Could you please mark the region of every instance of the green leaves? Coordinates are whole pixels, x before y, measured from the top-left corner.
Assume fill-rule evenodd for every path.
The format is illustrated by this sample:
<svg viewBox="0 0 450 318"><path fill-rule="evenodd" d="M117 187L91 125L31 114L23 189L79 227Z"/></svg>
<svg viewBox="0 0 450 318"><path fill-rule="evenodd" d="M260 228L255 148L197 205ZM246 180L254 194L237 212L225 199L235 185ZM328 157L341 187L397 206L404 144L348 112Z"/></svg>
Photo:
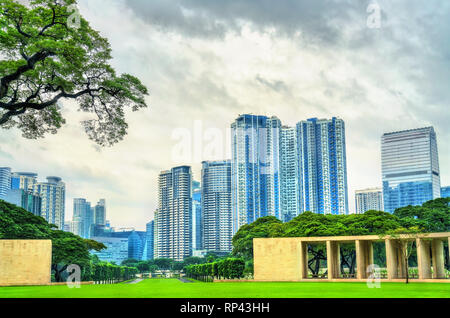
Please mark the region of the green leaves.
<svg viewBox="0 0 450 318"><path fill-rule="evenodd" d="M325 215L305 212L285 224L274 217L263 217L252 223L241 227L233 238L233 255L249 260L253 258L253 238L266 237L296 237L329 236L384 235L390 233L414 231L419 232L441 232L450 231L450 198L433 200L416 207L411 206L398 209L392 214L380 211L369 211L360 215Z"/></svg>
<svg viewBox="0 0 450 318"><path fill-rule="evenodd" d="M145 99L148 91L138 78L128 74L117 75L110 65L111 49L108 40L100 36L99 32L92 29L87 21L81 18L79 27L71 27L67 22L73 12L68 7L76 1L32 1L29 7L21 5L12 0L0 0L0 53L2 57L0 64L0 127L5 128L17 127L21 129L25 138L42 138L48 133L55 133L66 123L56 104L62 99L76 99L80 110L95 114L96 118L81 123L89 138L102 146L110 146L122 140L127 133L128 125L125 119L125 109L129 108L134 112L147 107Z"/></svg>

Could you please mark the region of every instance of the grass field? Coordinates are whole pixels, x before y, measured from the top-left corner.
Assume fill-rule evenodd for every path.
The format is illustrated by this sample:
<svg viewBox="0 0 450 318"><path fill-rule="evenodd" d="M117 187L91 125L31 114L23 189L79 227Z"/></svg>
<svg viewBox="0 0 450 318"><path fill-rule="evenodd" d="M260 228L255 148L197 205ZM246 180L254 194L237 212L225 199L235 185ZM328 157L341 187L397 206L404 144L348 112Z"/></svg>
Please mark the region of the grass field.
<svg viewBox="0 0 450 318"><path fill-rule="evenodd" d="M148 279L136 284L92 285L84 285L77 289L71 289L66 286L8 287L0 287L0 298L336 298L450 298L450 284L442 283L382 283L379 289L375 288L371 289L364 283L313 282L285 283L259 282L201 283L203 282L183 283L175 279Z"/></svg>

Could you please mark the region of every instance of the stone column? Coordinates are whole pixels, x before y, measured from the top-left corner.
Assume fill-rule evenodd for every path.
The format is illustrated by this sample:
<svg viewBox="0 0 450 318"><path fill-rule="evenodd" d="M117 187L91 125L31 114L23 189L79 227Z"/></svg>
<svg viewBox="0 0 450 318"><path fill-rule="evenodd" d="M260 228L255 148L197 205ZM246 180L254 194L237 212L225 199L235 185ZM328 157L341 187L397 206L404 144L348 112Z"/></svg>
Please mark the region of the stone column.
<svg viewBox="0 0 450 318"><path fill-rule="evenodd" d="M416 239L417 253L418 271L419 279L429 279L432 277L431 273L431 269L430 246L430 242L424 239L418 238Z"/></svg>
<svg viewBox="0 0 450 318"><path fill-rule="evenodd" d="M300 279L304 279L308 278L308 253L307 255L308 249L307 251L308 246L306 242L300 242Z"/></svg>
<svg viewBox="0 0 450 318"><path fill-rule="evenodd" d="M438 239L433 239L432 244L432 251L433 273L433 278L445 278L444 257L444 245L442 240Z"/></svg>
<svg viewBox="0 0 450 318"><path fill-rule="evenodd" d="M368 277L367 269L369 265L373 264L373 245L372 241L366 241L356 240L355 243L356 250L357 268L357 279L364 279Z"/></svg>
<svg viewBox="0 0 450 318"><path fill-rule="evenodd" d="M398 278L398 260L397 256L396 245L394 241L390 239L386 239L385 241L386 253L386 265L387 269L388 279L394 279Z"/></svg>
<svg viewBox="0 0 450 318"><path fill-rule="evenodd" d="M327 248L327 259L328 275L328 279L332 279L339 278L340 276L340 252L339 243L334 241L328 241L326 242Z"/></svg>

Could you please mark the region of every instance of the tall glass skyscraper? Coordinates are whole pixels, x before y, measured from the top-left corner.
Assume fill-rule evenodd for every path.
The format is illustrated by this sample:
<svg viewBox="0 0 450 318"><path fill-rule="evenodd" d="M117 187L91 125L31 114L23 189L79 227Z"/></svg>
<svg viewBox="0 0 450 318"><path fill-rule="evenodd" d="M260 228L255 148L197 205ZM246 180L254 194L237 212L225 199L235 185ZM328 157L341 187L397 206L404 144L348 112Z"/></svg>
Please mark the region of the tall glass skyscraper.
<svg viewBox="0 0 450 318"><path fill-rule="evenodd" d="M425 202L440 197L441 192L440 183L440 176L436 135L433 127L422 128L403 131L387 133L382 136L382 147L381 151L384 211L393 213L396 208L412 205L420 205Z"/></svg>
<svg viewBox="0 0 450 318"><path fill-rule="evenodd" d="M94 218L92 214L92 210L90 202L87 202L86 199L80 198L75 198L73 204L72 232L75 234L84 238L91 238L91 228L94 223Z"/></svg>
<svg viewBox="0 0 450 318"><path fill-rule="evenodd" d="M231 161L227 160L225 161L204 161L202 164L202 203L203 225L203 248L207 251L212 251L225 254L232 251L232 229L231 194Z"/></svg>
<svg viewBox="0 0 450 318"><path fill-rule="evenodd" d="M300 213L299 190L299 178L297 156L297 147L296 128L284 126L281 128L280 151L280 177L281 219L284 223L289 221Z"/></svg>
<svg viewBox="0 0 450 318"><path fill-rule="evenodd" d="M11 168L7 167L0 167L0 199L4 199L11 188Z"/></svg>
<svg viewBox="0 0 450 318"><path fill-rule="evenodd" d="M144 253L145 260L152 260L155 258L154 255L154 246L155 228L155 224L154 219L146 224L146 239Z"/></svg>
<svg viewBox="0 0 450 318"><path fill-rule="evenodd" d="M447 187L442 187L441 190L441 197L444 198L450 197L450 186L445 186Z"/></svg>
<svg viewBox="0 0 450 318"><path fill-rule="evenodd" d="M192 248L194 250L201 250L203 246L203 218L201 202L202 201L201 196L201 189L198 183L194 183L193 187L193 191L192 204L193 202L192 211L192 239L193 237Z"/></svg>
<svg viewBox="0 0 450 318"><path fill-rule="evenodd" d="M192 175L190 166L180 166L167 171L161 172L159 176L158 207L158 212L156 216L157 238L156 236L157 243L156 258L169 258L177 261L181 261L185 258L191 256L192 249Z"/></svg>
<svg viewBox="0 0 450 318"><path fill-rule="evenodd" d="M94 212L93 219L95 225L100 226L106 226L106 203L105 199L100 199L94 208Z"/></svg>
<svg viewBox="0 0 450 318"><path fill-rule="evenodd" d="M35 185L35 192L39 194L42 199L41 216L48 222L57 226L60 230L64 230L65 210L65 184L60 177L47 177L47 182L40 182Z"/></svg>
<svg viewBox="0 0 450 318"><path fill-rule="evenodd" d="M276 116L271 117L251 115L240 115L232 125L232 158L231 162L232 184L233 234L243 225L253 222L260 217L272 215L283 221L288 221L299 214L298 194L298 173L296 157L296 147L295 128L283 126L280 120Z"/></svg>
<svg viewBox="0 0 450 318"><path fill-rule="evenodd" d="M346 152L345 133L345 125L343 120L338 118L333 117L331 120L314 118L299 122L297 126L298 167L299 195L300 210L323 214L348 214L348 197Z"/></svg>
<svg viewBox="0 0 450 318"><path fill-rule="evenodd" d="M32 192L35 191L35 186L37 183L37 176L39 176L35 173L23 172L13 172L11 176L11 188L14 189L21 189Z"/></svg>
<svg viewBox="0 0 450 318"><path fill-rule="evenodd" d="M268 216L268 175L269 171L268 167L267 132L267 116L245 115L240 115L231 126L232 130L232 161L231 165L232 181L232 205L233 235L243 225L251 223L260 217Z"/></svg>

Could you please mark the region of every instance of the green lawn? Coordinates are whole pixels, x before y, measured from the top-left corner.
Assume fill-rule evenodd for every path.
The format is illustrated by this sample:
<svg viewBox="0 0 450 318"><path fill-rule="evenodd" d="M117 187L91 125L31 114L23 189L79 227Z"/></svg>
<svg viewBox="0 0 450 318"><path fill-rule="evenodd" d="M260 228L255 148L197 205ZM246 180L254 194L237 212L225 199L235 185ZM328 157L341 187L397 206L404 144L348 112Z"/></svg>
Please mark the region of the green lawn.
<svg viewBox="0 0 450 318"><path fill-rule="evenodd" d="M450 284L442 283L382 283L379 289L369 289L365 283L346 283L314 282L284 283L260 282L206 283L199 282L189 283L183 283L175 279L148 279L136 284L92 285L83 285L78 289L71 289L66 286L11 287L0 287L0 298L330 298L334 297L367 298L375 297L380 298L404 298L423 297L450 298Z"/></svg>

